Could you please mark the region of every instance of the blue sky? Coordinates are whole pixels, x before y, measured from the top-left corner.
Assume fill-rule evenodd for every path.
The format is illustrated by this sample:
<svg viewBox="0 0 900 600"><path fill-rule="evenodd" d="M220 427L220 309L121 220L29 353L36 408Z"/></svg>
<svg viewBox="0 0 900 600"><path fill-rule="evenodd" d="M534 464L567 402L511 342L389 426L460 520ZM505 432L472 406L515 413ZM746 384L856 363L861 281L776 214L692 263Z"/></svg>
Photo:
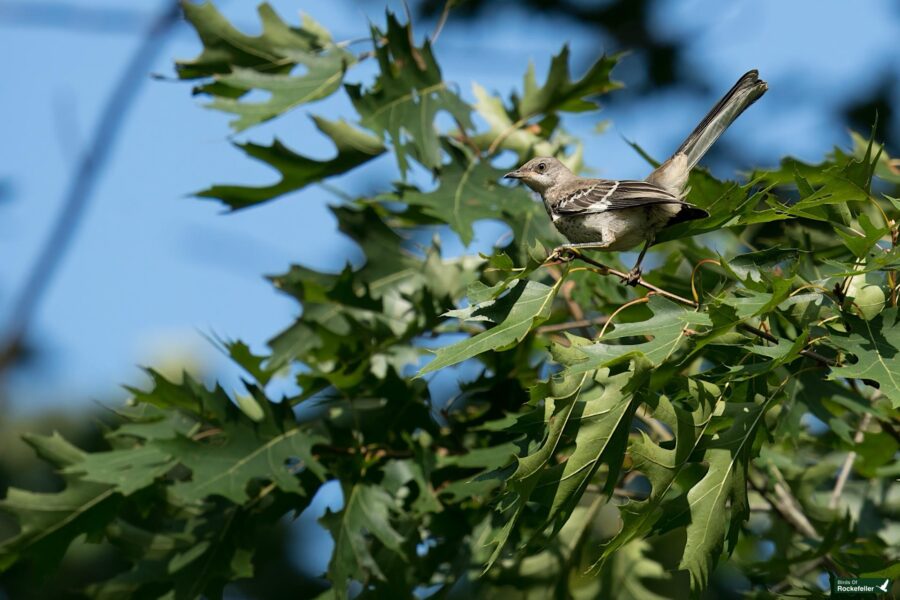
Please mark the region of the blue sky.
<svg viewBox="0 0 900 600"><path fill-rule="evenodd" d="M299 311L294 302L276 293L260 275L285 271L292 262L336 270L348 259L359 261L358 252L337 233L326 205L337 200L322 188L311 188L256 209L225 216L218 204L188 197L211 183L269 182L274 175L230 147L226 115L203 109L186 84L148 79L119 139L77 237L39 309L32 335L43 353L41 363L11 379L12 407L21 410L83 406L84 401L122 397L118 385L144 381L137 365L172 365L191 362L232 384L238 375L206 340L205 334L244 339L258 350ZM813 162L849 139L836 117L841 106L865 95L888 76L894 77L893 98L900 98L900 10L889 0L852 3L841 0L745 0L725 4L711 0L659 0L654 11L653 28L662 38L688 42L681 73L704 82L710 94L703 96L677 89L567 120L568 129L585 137L587 166L605 177L642 177L646 166L623 141L623 135L660 157L673 150L719 96L745 70L756 67L770 84L770 92L740 119L724 138L755 163L771 164L787 153ZM5 116L0 175L12 185L12 196L0 206L0 324L48 232L73 168L76 155L97 121L99 109L138 39L135 33L76 32L9 23L0 8L0 50L3 56L0 108ZM502 3L488 20L448 23L435 49L445 73L470 99L473 80L505 94L520 85L526 62L534 60L540 75L563 43L570 42L576 69L592 61L599 47L617 50L585 27L526 14L513 3ZM368 19L380 23L384 3L345 0L315 1L273 1L281 15L291 21L299 9L310 13L342 39L364 36ZM307 115L352 116L348 102L330 100L308 106L239 137L268 143L274 134L302 152L326 158L332 150L313 131ZM194 56L200 47L191 31L182 25L166 46L153 72L171 74L172 58ZM389 159L384 159L339 182L346 189L357 192L394 176ZM225 2L222 10L246 31L257 29L254 2ZM133 8L151 15L162 3L71 0L72 4ZM481 248L495 239L498 227L488 224L478 229ZM603 135L590 133L599 119L610 119L614 125ZM364 81L372 74L369 65L351 75ZM712 164L719 175L733 175L725 166Z"/></svg>

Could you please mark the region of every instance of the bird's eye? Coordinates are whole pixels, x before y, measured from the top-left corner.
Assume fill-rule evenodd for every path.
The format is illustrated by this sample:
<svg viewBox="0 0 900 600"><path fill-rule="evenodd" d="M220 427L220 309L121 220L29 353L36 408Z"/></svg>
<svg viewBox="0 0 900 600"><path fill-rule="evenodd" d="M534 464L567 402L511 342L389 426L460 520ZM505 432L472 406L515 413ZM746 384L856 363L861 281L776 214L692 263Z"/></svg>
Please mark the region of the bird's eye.
<svg viewBox="0 0 900 600"><path fill-rule="evenodd" d="M537 165L537 170L540 172L544 172L546 169L546 163L542 162Z"/></svg>

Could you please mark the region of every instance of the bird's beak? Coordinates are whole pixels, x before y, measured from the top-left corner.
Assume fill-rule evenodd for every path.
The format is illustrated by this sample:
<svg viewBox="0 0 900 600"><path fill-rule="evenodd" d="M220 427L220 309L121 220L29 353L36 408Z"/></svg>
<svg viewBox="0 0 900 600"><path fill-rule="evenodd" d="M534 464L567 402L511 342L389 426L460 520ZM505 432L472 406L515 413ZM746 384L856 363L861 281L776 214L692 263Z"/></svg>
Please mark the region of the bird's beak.
<svg viewBox="0 0 900 600"><path fill-rule="evenodd" d="M513 171L512 171L504 175L504 178L509 179L522 179L523 177L523 173L518 169Z"/></svg>

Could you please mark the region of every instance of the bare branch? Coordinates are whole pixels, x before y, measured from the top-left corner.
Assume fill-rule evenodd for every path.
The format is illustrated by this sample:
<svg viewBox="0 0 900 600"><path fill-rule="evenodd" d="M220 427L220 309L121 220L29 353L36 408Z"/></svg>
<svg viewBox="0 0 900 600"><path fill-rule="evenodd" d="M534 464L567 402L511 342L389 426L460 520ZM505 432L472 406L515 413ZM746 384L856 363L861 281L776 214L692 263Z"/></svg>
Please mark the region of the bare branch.
<svg viewBox="0 0 900 600"><path fill-rule="evenodd" d="M854 463L857 457L857 452L853 449L847 455L842 465L829 501L829 508L837 509L841 495L848 479ZM863 440L865 431L868 427L871 421L871 413L866 413L862 418L853 440L856 445L860 444ZM874 400L877 395L873 395Z"/></svg>
<svg viewBox="0 0 900 600"><path fill-rule="evenodd" d="M765 482L761 483L757 482L753 476L748 476L749 483L772 508L789 526L802 535L817 541L821 541L822 537L810 522L795 499L777 467L771 466L772 473L781 480L776 482L774 487L775 497L771 495ZM838 565L827 552L819 559L814 561L810 571L821 563L826 564L831 571L840 574L846 574L843 568Z"/></svg>

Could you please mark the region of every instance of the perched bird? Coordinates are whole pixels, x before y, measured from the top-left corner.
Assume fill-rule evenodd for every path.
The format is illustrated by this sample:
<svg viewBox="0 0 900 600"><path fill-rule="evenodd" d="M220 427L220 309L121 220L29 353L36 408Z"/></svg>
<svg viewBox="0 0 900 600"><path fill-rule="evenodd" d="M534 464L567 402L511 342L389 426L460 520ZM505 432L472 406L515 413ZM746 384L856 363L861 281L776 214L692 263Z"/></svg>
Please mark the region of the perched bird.
<svg viewBox="0 0 900 600"><path fill-rule="evenodd" d="M689 173L724 131L741 113L767 91L767 83L759 79L756 69L744 74L727 94L719 101L672 156L651 173L645 181L590 179L577 176L558 160L551 157L534 158L504 177L519 180L541 195L548 214L557 230L572 243L557 247L550 259L571 260L582 249L626 250L644 244L636 264L625 281L636 286L641 274L641 263L647 250L660 230L673 224L708 217L708 212L684 201Z"/></svg>

